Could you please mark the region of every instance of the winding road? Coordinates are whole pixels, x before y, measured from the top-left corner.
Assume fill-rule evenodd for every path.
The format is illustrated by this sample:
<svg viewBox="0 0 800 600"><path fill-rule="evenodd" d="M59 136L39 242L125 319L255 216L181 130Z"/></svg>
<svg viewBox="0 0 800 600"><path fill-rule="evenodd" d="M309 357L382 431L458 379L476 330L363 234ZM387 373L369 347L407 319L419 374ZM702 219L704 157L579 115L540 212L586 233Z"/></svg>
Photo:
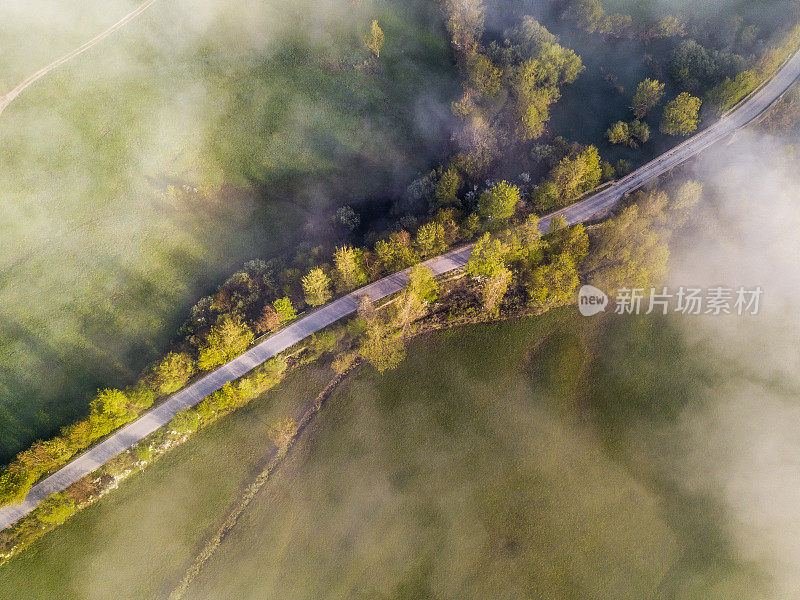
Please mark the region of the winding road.
<svg viewBox="0 0 800 600"><path fill-rule="evenodd" d="M314 333L355 312L361 296L366 294L373 300L379 300L399 291L406 285L410 271L406 269L363 287L316 310L262 341L246 352L177 393L161 404L73 460L64 467L35 485L22 503L0 508L0 530L4 529L33 510L46 496L65 489L166 424L182 409L196 405L209 395ZM569 224L584 222L616 205L622 197L678 165L750 123L778 99L800 76L800 51L797 52L770 81L732 112L699 133L596 194L540 219L540 229L546 233L554 216L563 215ZM442 275L464 267L471 253L472 245L467 245L429 260L424 263L435 275Z"/></svg>

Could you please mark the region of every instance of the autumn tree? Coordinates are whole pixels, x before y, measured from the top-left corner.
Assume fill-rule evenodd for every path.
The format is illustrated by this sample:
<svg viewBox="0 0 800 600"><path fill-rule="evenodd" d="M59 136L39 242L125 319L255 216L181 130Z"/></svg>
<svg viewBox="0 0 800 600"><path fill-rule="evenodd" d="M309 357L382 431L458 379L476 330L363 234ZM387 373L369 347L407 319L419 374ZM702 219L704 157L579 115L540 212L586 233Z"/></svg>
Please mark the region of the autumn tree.
<svg viewBox="0 0 800 600"><path fill-rule="evenodd" d="M301 279L306 302L311 306L319 306L326 303L333 296L330 289L331 283L330 277L320 268L318 267L313 269Z"/></svg>
<svg viewBox="0 0 800 600"><path fill-rule="evenodd" d="M385 41L385 36L377 20L372 20L371 26L369 34L366 34L363 39L365 45L369 51L379 58Z"/></svg>
<svg viewBox="0 0 800 600"><path fill-rule="evenodd" d="M696 130L700 122L699 113L702 102L699 98L692 96L686 92L684 92L666 105L662 122L660 128L661 132L670 135L680 135L685 136L690 134Z"/></svg>
<svg viewBox="0 0 800 600"><path fill-rule="evenodd" d="M663 97L665 84L661 83L657 80L647 78L639 83L633 99L632 109L637 119L644 119L650 110L651 110L660 102Z"/></svg>
<svg viewBox="0 0 800 600"><path fill-rule="evenodd" d="M271 331L277 330L280 326L281 322L276 310L267 302L263 308L256 321L255 322L255 327L256 333L261 334Z"/></svg>

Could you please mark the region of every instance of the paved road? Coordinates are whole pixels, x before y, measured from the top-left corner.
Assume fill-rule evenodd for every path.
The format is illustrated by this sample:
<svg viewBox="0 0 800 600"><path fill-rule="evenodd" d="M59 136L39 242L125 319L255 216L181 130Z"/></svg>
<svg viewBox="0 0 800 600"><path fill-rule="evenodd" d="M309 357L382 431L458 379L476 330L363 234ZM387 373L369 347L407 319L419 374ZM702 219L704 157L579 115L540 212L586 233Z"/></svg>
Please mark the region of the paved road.
<svg viewBox="0 0 800 600"><path fill-rule="evenodd" d="M144 12L157 0L145 0L145 1L110 27L72 51L39 70L28 77L8 93L0 97L0 113L28 87L58 67L70 61L79 55L88 50L124 26Z"/></svg>
<svg viewBox="0 0 800 600"><path fill-rule="evenodd" d="M184 408L194 406L227 383L235 380L259 365L314 333L356 311L360 296L366 294L376 301L401 290L407 284L409 272L405 270L368 285L316 310L261 342L245 353L172 396L165 402L142 416L34 486L23 503L0 509L0 531L27 514L51 493L61 491L169 422L175 414ZM800 52L798 52L768 84L731 114L602 191L540 220L540 229L546 233L553 215L563 215L569 224L586 221L614 206L622 196L690 158L709 146L751 122L780 97L800 75ZM472 248L469 244L423 263L438 276L463 267L468 259Z"/></svg>

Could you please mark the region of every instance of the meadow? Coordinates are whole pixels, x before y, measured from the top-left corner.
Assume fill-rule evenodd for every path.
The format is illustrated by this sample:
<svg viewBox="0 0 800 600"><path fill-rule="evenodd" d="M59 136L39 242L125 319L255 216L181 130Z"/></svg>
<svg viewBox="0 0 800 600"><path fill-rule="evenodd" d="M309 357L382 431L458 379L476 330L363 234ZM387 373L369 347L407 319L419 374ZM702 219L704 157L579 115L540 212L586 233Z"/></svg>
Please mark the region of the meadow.
<svg viewBox="0 0 800 600"><path fill-rule="evenodd" d="M436 6L419 0L400 2L221 2L160 1L114 36L29 88L0 115L0 330L0 462L80 416L97 389L133 382L143 367L163 353L192 305L248 259L263 258L324 236L330 215L340 205L366 206L399 195L413 178L444 156L449 136L449 103L459 88ZM99 32L139 4L131 0L59 2L19 0L1 6L0 90L12 89L21 79ZM379 21L388 39L379 59L372 61L361 40L374 18Z"/></svg>
<svg viewBox="0 0 800 600"><path fill-rule="evenodd" d="M761 598L762 578L754 566L738 559L724 526L725 513L712 497L692 494L677 482L686 446L674 427L679 414L703 402L702 390L728 375L705 346L688 343L672 322L650 318L586 320L567 307L535 319L447 331L413 341L407 361L383 377L369 368L343 383L188 591L190 598L464 598ZM160 598L177 583L205 536L215 529L240 488L263 459L267 424L296 411L322 388L331 373L319 367L293 374L277 390L204 431L0 568L0 598Z"/></svg>

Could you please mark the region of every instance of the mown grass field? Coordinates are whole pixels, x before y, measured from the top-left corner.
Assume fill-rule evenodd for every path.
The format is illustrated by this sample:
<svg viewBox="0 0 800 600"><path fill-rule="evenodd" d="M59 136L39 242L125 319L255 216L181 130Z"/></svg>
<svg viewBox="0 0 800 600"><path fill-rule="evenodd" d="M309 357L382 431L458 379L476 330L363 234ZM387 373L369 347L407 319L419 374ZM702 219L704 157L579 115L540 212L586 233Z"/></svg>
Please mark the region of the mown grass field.
<svg viewBox="0 0 800 600"><path fill-rule="evenodd" d="M445 152L449 103L459 88L436 6L421 0L398 2L331 0L324 2L224 2L160 1L123 30L25 91L0 117L0 356L0 464L31 443L83 414L96 388L126 384L163 351L194 302L248 259L266 257L298 238L313 239L303 226L321 220L332 207L390 198ZM26 76L95 35L139 4L131 0L62 2L15 0L0 7L0 43L6 50L0 58L0 94ZM377 18L388 38L379 61L369 67L361 38ZM170 183L201 190L176 197L163 194Z"/></svg>
<svg viewBox="0 0 800 600"><path fill-rule="evenodd" d="M341 386L189 590L189 598L548 598L552 599L757 598L758 573L737 561L723 528L724 514L711 498L687 495L675 480L684 450L680 437L668 435L678 414L703 397L696 391L722 375L704 348L689 346L669 322L654 320L586 320L569 308L529 320L449 331L412 342L405 364L383 377L368 369ZM267 422L291 412L325 384L326 371L295 373L274 393L214 426L0 568L0 598L162 598L174 585L260 458Z"/></svg>

